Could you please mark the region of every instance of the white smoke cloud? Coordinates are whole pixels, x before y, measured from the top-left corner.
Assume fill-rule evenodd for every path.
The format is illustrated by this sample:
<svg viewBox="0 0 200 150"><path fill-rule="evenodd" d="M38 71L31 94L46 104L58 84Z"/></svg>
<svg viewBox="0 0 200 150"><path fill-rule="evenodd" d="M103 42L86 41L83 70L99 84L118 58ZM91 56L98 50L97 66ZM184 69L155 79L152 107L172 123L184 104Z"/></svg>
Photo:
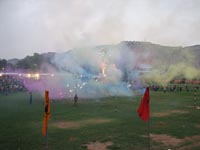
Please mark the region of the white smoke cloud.
<svg viewBox="0 0 200 150"><path fill-rule="evenodd" d="M75 49L67 53L56 54L52 62L59 68L58 72L62 72L71 75L71 77L67 76L63 76L62 83L64 87L68 86L71 94L75 93L77 92L80 97L90 97L94 98L94 97L117 96L128 96L133 95L132 90L127 87L127 83L122 81L123 76L123 72L119 67L120 59L125 59L120 57L120 49L116 48L109 48L105 49L102 47L95 48Z"/></svg>

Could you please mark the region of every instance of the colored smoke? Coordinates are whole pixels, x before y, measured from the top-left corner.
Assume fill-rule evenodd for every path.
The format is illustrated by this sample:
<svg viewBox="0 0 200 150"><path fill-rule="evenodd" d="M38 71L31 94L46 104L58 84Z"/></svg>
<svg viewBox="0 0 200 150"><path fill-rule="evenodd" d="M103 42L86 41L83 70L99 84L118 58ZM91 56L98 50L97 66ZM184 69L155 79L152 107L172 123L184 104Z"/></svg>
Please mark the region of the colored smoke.
<svg viewBox="0 0 200 150"><path fill-rule="evenodd" d="M152 84L158 83L164 86L174 79L178 78L195 79L200 78L200 71L195 65L194 59L195 57L190 51L181 51L175 48L165 50L161 47L160 49L156 49L153 44L146 43L147 47L142 47L141 43L133 45L122 42L115 46L107 45L109 46L101 46L93 48L80 48L74 49L65 53L58 53L52 58L51 63L55 65L56 69L51 67L46 64L42 65L47 68L49 74L41 75L39 80L24 79L24 83L28 90L41 92L43 94L45 90L49 90L51 98L73 98L76 92L80 98L92 98L112 96L132 96L141 91L143 87Z"/></svg>

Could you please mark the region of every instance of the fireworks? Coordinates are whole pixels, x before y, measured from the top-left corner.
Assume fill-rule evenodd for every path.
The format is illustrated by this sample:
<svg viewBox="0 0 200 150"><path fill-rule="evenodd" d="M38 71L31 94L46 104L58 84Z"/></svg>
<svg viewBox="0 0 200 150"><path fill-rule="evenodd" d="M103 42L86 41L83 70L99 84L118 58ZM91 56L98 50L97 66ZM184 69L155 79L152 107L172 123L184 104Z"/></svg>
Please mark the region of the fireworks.
<svg viewBox="0 0 200 150"><path fill-rule="evenodd" d="M106 51L103 49L102 48L100 53L102 61L101 64L101 71L104 78L106 75L106 65L105 61Z"/></svg>
<svg viewBox="0 0 200 150"><path fill-rule="evenodd" d="M105 70L106 72L106 66L105 62L102 62L101 68L102 70L103 77L107 76L106 75Z"/></svg>

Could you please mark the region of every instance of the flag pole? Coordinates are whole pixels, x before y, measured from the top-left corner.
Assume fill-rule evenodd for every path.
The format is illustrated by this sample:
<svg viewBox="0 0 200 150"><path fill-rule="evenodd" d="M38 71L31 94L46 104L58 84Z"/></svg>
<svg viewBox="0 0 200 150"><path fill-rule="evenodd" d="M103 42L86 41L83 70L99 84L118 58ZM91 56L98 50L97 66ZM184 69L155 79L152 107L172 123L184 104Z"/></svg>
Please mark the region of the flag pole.
<svg viewBox="0 0 200 150"><path fill-rule="evenodd" d="M148 150L152 149L151 148L151 144L150 133L151 130L150 129L150 120L151 116L150 113L150 109L149 109L149 113L148 126ZM150 108L150 99L149 101L149 106ZM149 99L150 97L150 91L149 93ZM149 86L148 87L149 89Z"/></svg>
<svg viewBox="0 0 200 150"><path fill-rule="evenodd" d="M148 150L150 150L151 143L150 142L150 118L147 123L148 124L147 131L148 129L147 133L148 135L147 134L148 138Z"/></svg>
<svg viewBox="0 0 200 150"><path fill-rule="evenodd" d="M49 91L46 90L45 93L45 108L44 121L42 131L42 133L45 137L45 150L48 150L48 121L50 117L50 104L49 95Z"/></svg>
<svg viewBox="0 0 200 150"><path fill-rule="evenodd" d="M141 101L141 102L137 111L139 116L143 121L147 123L147 130L148 146L148 150L150 150L150 96L149 87L146 87L146 89Z"/></svg>
<svg viewBox="0 0 200 150"><path fill-rule="evenodd" d="M46 135L46 140L45 149L48 150L48 126L47 124Z"/></svg>

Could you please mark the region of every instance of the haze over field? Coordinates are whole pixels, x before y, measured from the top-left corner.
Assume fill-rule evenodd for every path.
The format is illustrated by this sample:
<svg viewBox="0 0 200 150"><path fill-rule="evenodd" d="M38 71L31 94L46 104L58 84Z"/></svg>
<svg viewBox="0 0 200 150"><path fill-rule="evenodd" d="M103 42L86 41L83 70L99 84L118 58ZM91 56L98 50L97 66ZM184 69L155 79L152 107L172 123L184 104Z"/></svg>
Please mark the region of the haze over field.
<svg viewBox="0 0 200 150"><path fill-rule="evenodd" d="M143 81L148 81L158 83L164 86L173 79L177 78L198 79L200 76L200 62L199 58L200 54L200 33L199 29L200 21L200 1L194 0L170 0L166 1L160 0L112 0L108 1L104 0L56 0L0 0L0 45L1 59L19 58L22 60L12 60L13 69L1 65L6 63L4 59L1 64L0 70L21 73L30 71L35 72L55 74L54 76L43 78L37 81L30 82L28 78L24 83L29 90L33 90L42 91L46 88L54 92L55 96L73 95L78 90L79 94L84 97L92 97L122 95L133 95L132 91L140 89L147 84ZM134 42L136 41L149 41L147 42ZM32 55L35 53L33 57L28 55ZM32 76L28 74L25 76Z"/></svg>
<svg viewBox="0 0 200 150"><path fill-rule="evenodd" d="M23 59L19 60L14 64L13 69L8 67L4 72L15 72L17 77L21 78L27 89L31 91L38 91L42 93L46 89L50 90L51 96L57 98L70 97L74 96L74 93L78 93L82 97L90 97L121 96L131 96L141 92L142 88L148 85L157 84L164 87L171 81L175 79L183 79L183 78L191 80L196 79L200 79L200 47L199 45L188 47L171 47L159 45L147 42L129 41L124 41L114 45L103 45L94 47L73 49L69 51L61 53L45 53L40 55L36 53L32 56L28 56ZM19 74L25 72L24 78ZM29 80L30 77L36 78L36 80ZM13 61L8 59L8 63Z"/></svg>

